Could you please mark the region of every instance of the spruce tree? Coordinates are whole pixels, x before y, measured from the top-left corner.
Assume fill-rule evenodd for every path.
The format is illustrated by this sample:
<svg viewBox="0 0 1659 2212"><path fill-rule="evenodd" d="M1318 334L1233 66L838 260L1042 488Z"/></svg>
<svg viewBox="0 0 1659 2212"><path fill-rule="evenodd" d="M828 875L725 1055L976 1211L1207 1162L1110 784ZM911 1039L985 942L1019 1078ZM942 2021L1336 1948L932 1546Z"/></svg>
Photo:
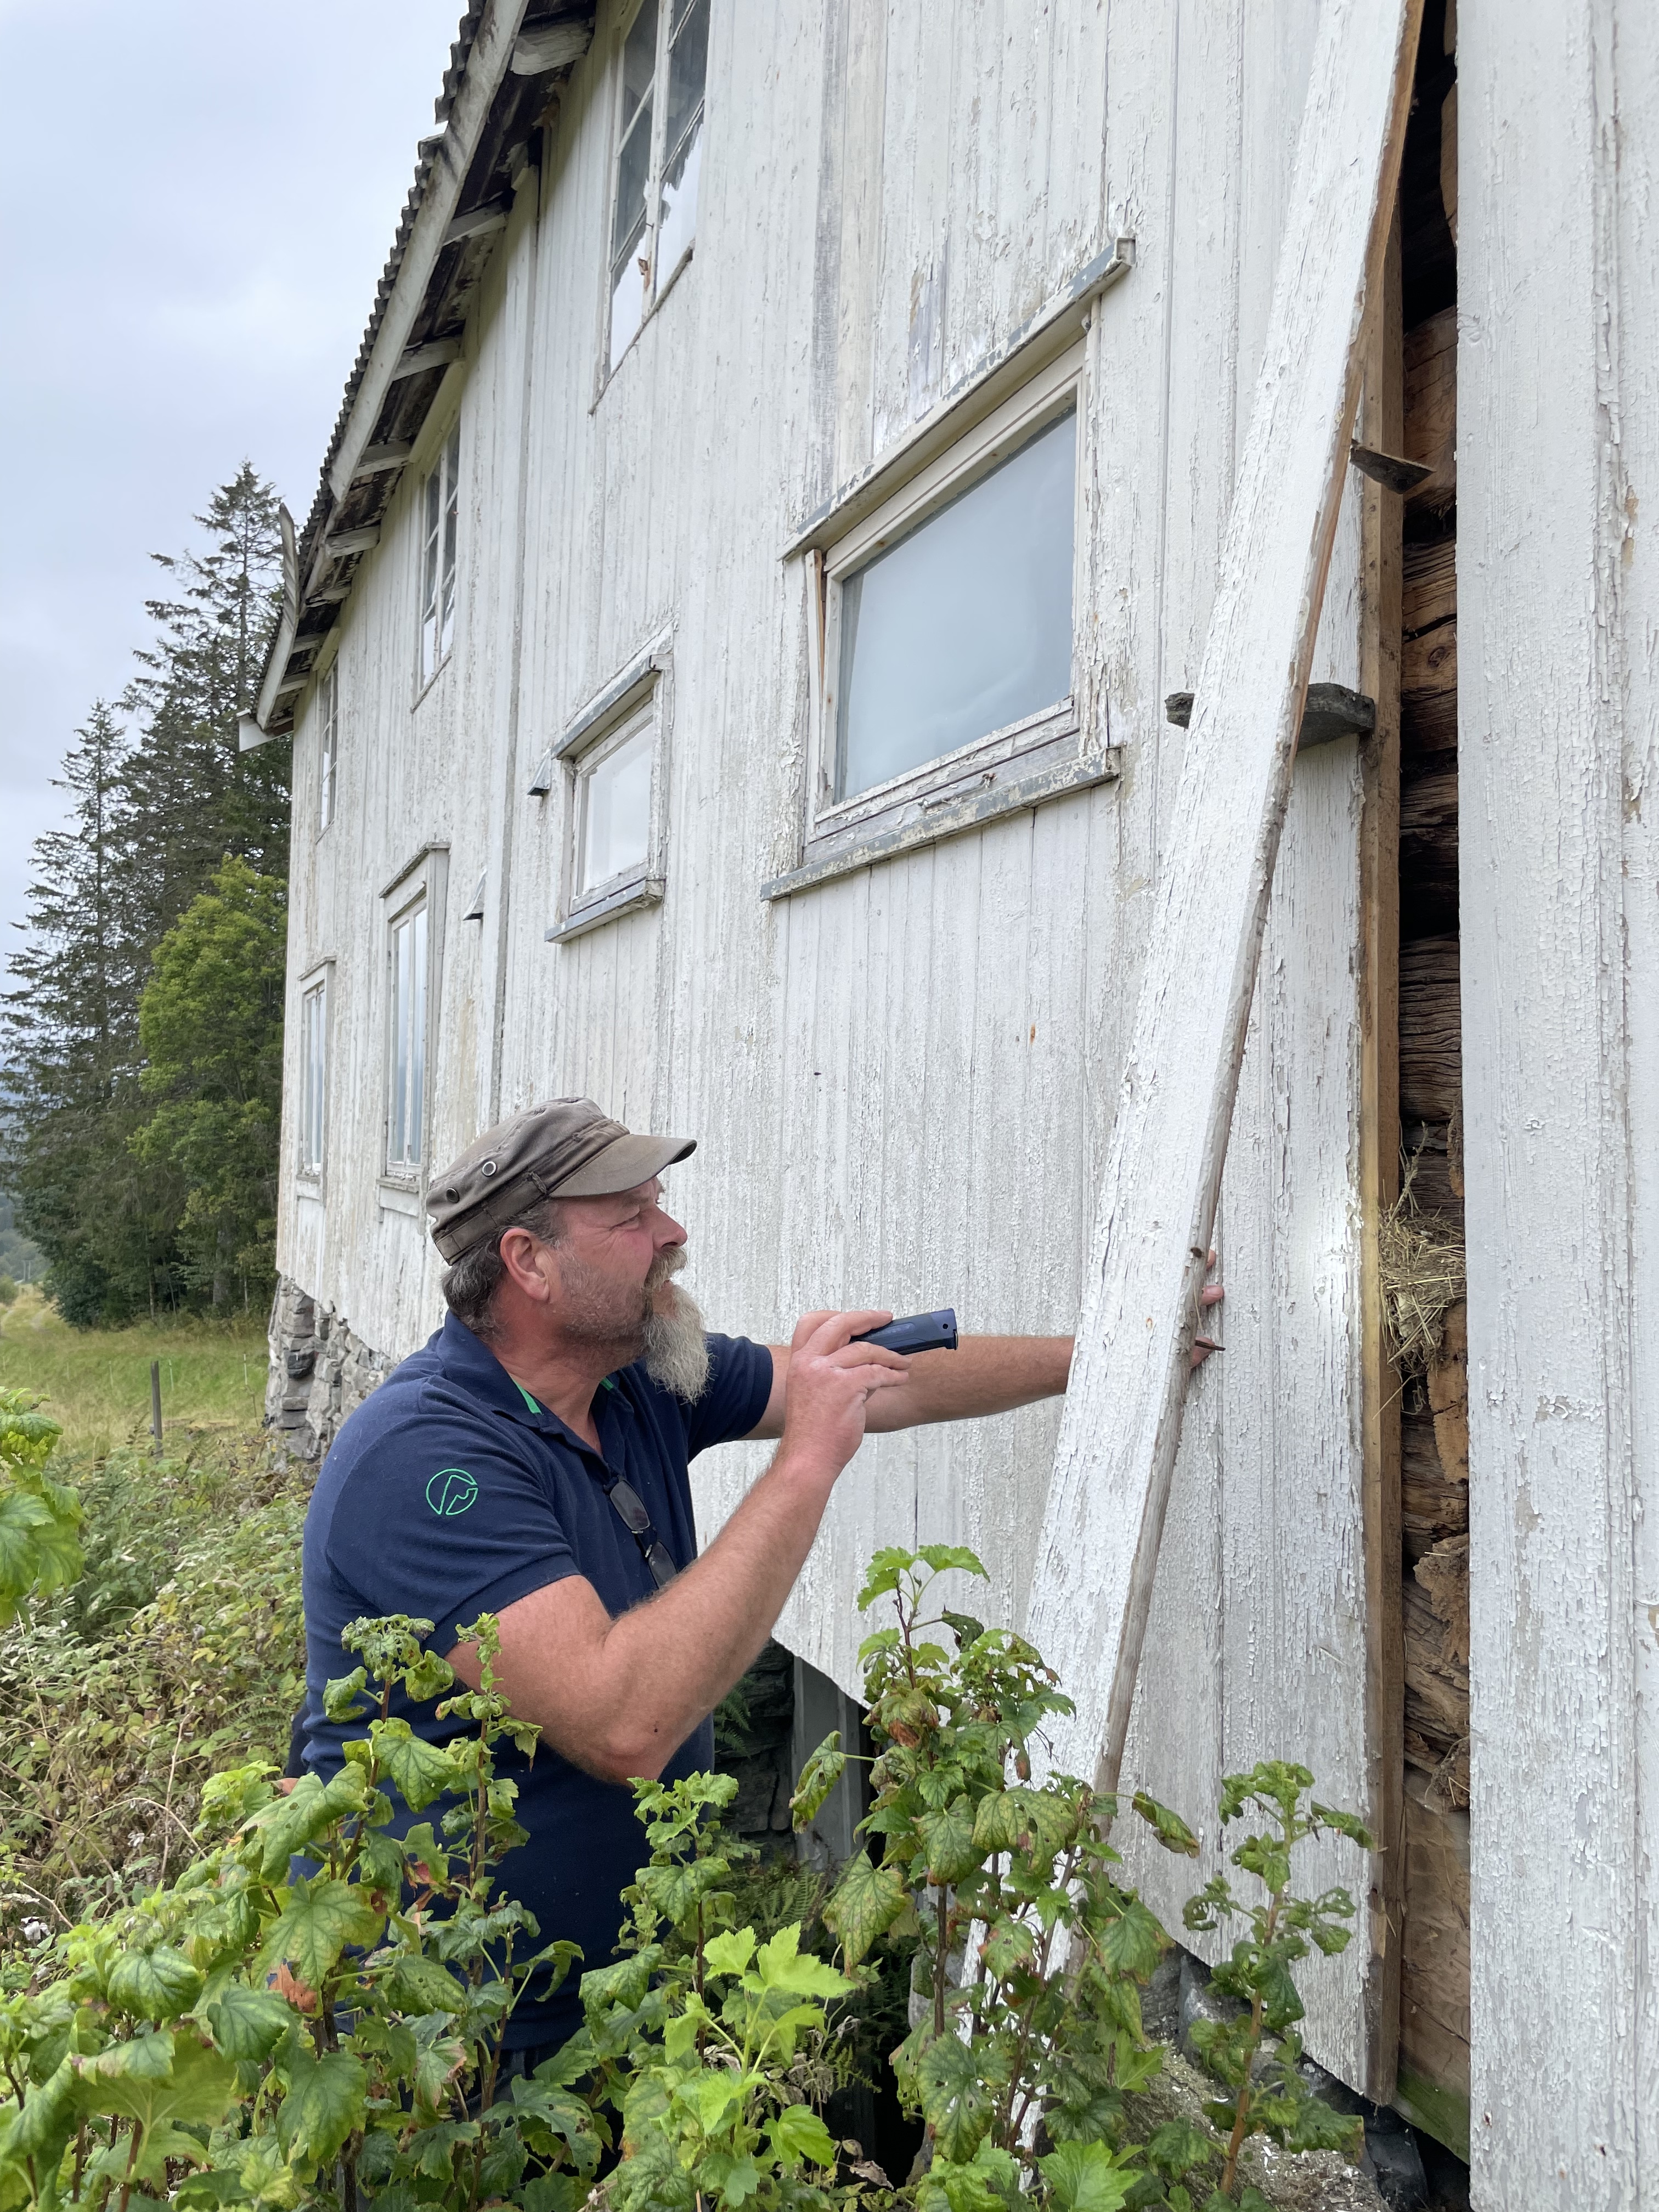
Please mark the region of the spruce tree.
<svg viewBox="0 0 1659 2212"><path fill-rule="evenodd" d="M128 857L135 871L131 894L150 945L157 945L228 854L246 860L260 873L286 874L288 848L289 744L279 739L244 756L238 751L238 716L253 706L280 591L281 547L276 491L246 462L195 520L209 538L207 551L153 556L170 590L145 605L158 633L154 646L137 653L140 668L121 703L143 729L126 767L123 804L135 827Z"/></svg>
<svg viewBox="0 0 1659 2212"><path fill-rule="evenodd" d="M82 1324L123 1316L166 1294L165 1277L171 1240L167 1200L153 1170L134 1173L127 1141L146 1111L137 1082L138 992L148 960L124 893L129 879L123 793L131 748L126 732L100 701L66 757L57 787L70 794L70 826L36 840L23 947L12 955L3 1022L14 1100L5 1138L7 1184L21 1224L47 1254L58 1303L70 1318Z"/></svg>
<svg viewBox="0 0 1659 2212"><path fill-rule="evenodd" d="M145 1133L189 1097L191 1076L175 1057L168 1077L147 1085L138 1009L157 949L231 857L280 889L287 868L289 745L282 741L240 756L236 721L253 703L276 611L281 550L275 490L246 462L196 519L207 536L206 550L156 557L168 591L147 604L157 633L122 702L125 726L100 702L69 753L61 785L71 795L69 826L36 841L23 949L13 955L1 1023L13 1097L0 1161L21 1225L46 1253L51 1287L66 1316L81 1324L118 1322L145 1310L226 1294L226 1266L210 1263L199 1231L208 1214L233 1238L236 1280L266 1279L274 1169L256 1143L216 1166L197 1146ZM268 1042L259 1048L263 1104L242 1130L276 1113ZM244 1206L230 1186L245 1173L255 1186ZM273 1018L280 1038L280 958Z"/></svg>

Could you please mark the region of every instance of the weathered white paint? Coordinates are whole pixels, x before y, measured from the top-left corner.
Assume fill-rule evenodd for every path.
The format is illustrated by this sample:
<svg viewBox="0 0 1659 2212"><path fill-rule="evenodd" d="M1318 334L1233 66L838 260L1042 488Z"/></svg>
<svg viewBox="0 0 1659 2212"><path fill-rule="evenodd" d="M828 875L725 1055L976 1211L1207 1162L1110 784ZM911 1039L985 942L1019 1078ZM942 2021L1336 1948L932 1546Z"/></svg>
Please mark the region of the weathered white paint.
<svg viewBox="0 0 1659 2212"><path fill-rule="evenodd" d="M336 825L315 837L315 730L307 710L297 733L292 972L336 959L329 1161L320 1203L284 1186L280 1264L377 1347L406 1352L439 1316L438 1267L417 1220L378 1192L385 1010L377 888L427 840L446 836L457 901L489 870L484 921L448 921L431 1157L445 1159L495 1114L552 1091L588 1091L629 1121L702 1136L672 1190L693 1232L696 1290L716 1325L772 1337L821 1303L957 1304L969 1329L1071 1328L1185 738L1164 720L1162 696L1195 681L1271 288L1315 29L1316 3L985 0L975 9L891 11L871 0L716 0L697 253L593 404L608 195L615 11L574 72L539 176L526 176L445 393L340 620L342 753ZM1196 1384L1155 1595L1129 1767L1200 1823L1221 1771L1273 1753L1307 1757L1334 1799L1364 1805L1356 1207L1358 760L1350 744L1310 755L1296 772L1222 1201L1228 1351ZM1090 336L1079 648L1123 778L769 907L758 887L797 855L809 708L806 563L778 557L808 515L1123 232L1137 237L1137 268L1097 307ZM1023 1619L1058 1417L1044 1407L991 1423L872 1442L849 1472L781 1628L803 1656L854 1688L859 1574L878 1541L967 1540L990 1565L994 1618ZM574 713L664 633L674 651L665 902L561 946L543 941L559 884L562 798L526 795L527 770ZM413 649L419 480L459 406L463 599L453 659L416 701ZM1357 681L1363 624L1358 494L1346 496L1313 676ZM1360 2064L1361 1949L1311 1977L1311 2047L1352 2080ZM696 1469L704 1533L727 1510L762 1455L738 1447ZM1152 1853L1134 1864L1167 1918L1203 1872Z"/></svg>
<svg viewBox="0 0 1659 2212"><path fill-rule="evenodd" d="M1261 378L1230 520L1099 1212L1030 1613L1032 1634L1076 1688L1076 1712L1055 1729L1055 1759L1116 1788L1188 1385L1188 1357L1213 1225L1308 678L1335 531L1362 368L1359 341L1369 283L1377 276L1401 146L1414 45L1415 13L1327 0L1310 80ZM1346 1279L1352 1224L1333 1223L1332 1255ZM1272 1192L1272 1176L1251 1179L1253 1197Z"/></svg>
<svg viewBox="0 0 1659 2212"><path fill-rule="evenodd" d="M1659 479L1659 10L1623 0L1463 0L1460 11L1459 593L1463 1054L1470 1331L1473 2160L1478 2206L1650 2208L1659 2203L1659 556L1653 542Z"/></svg>

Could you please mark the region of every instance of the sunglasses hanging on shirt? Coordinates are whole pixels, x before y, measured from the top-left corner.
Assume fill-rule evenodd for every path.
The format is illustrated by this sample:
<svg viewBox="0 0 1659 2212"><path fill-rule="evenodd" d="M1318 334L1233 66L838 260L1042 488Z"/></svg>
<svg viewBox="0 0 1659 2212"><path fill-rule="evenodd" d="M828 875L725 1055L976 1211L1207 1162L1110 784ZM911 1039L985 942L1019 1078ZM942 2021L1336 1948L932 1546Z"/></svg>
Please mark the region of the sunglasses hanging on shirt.
<svg viewBox="0 0 1659 2212"><path fill-rule="evenodd" d="M618 1516L633 1536L659 1589L674 1579L678 1571L654 1529L647 1507L633 1487L622 1477L614 1477L605 1482L605 1490Z"/></svg>

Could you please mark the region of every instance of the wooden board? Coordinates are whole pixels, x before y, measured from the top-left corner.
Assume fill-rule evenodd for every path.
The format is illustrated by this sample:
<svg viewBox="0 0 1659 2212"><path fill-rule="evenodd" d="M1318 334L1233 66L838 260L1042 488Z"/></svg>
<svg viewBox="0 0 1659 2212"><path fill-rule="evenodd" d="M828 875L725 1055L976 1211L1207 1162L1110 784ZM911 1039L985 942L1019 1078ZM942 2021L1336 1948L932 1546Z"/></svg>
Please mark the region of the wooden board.
<svg viewBox="0 0 1659 2212"><path fill-rule="evenodd" d="M1659 2202L1659 552L1652 517L1659 471L1659 242L1651 180L1659 161L1659 10L1604 0L1462 0L1459 14L1460 360L1458 416L1464 1135L1469 1296L1472 1769L1472 2152L1474 2204L1550 2212ZM1548 271L1536 264L1524 202L1554 211Z"/></svg>
<svg viewBox="0 0 1659 2212"><path fill-rule="evenodd" d="M1342 480L1341 460L1357 409L1364 305L1377 278L1398 164L1418 15L1411 4L1371 9L1333 0L1320 26L1255 411L1239 472L1106 1176L1030 1613L1032 1633L1075 1691L1077 1715L1056 1730L1055 1763L1116 1785L1187 1388L1187 1358L1215 1208Z"/></svg>

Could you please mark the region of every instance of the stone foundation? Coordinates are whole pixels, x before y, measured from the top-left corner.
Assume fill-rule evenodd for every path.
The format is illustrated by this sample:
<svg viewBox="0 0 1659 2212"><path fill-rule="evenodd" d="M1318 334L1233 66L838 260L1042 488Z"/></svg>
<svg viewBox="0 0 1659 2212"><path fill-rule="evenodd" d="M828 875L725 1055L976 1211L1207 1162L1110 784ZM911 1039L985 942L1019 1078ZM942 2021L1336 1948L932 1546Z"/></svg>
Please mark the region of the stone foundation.
<svg viewBox="0 0 1659 2212"><path fill-rule="evenodd" d="M360 1405L396 1363L368 1346L330 1306L321 1306L295 1282L280 1277L269 1324L270 1360L265 1403L265 1423L288 1453L312 1462L320 1462L346 1417Z"/></svg>

